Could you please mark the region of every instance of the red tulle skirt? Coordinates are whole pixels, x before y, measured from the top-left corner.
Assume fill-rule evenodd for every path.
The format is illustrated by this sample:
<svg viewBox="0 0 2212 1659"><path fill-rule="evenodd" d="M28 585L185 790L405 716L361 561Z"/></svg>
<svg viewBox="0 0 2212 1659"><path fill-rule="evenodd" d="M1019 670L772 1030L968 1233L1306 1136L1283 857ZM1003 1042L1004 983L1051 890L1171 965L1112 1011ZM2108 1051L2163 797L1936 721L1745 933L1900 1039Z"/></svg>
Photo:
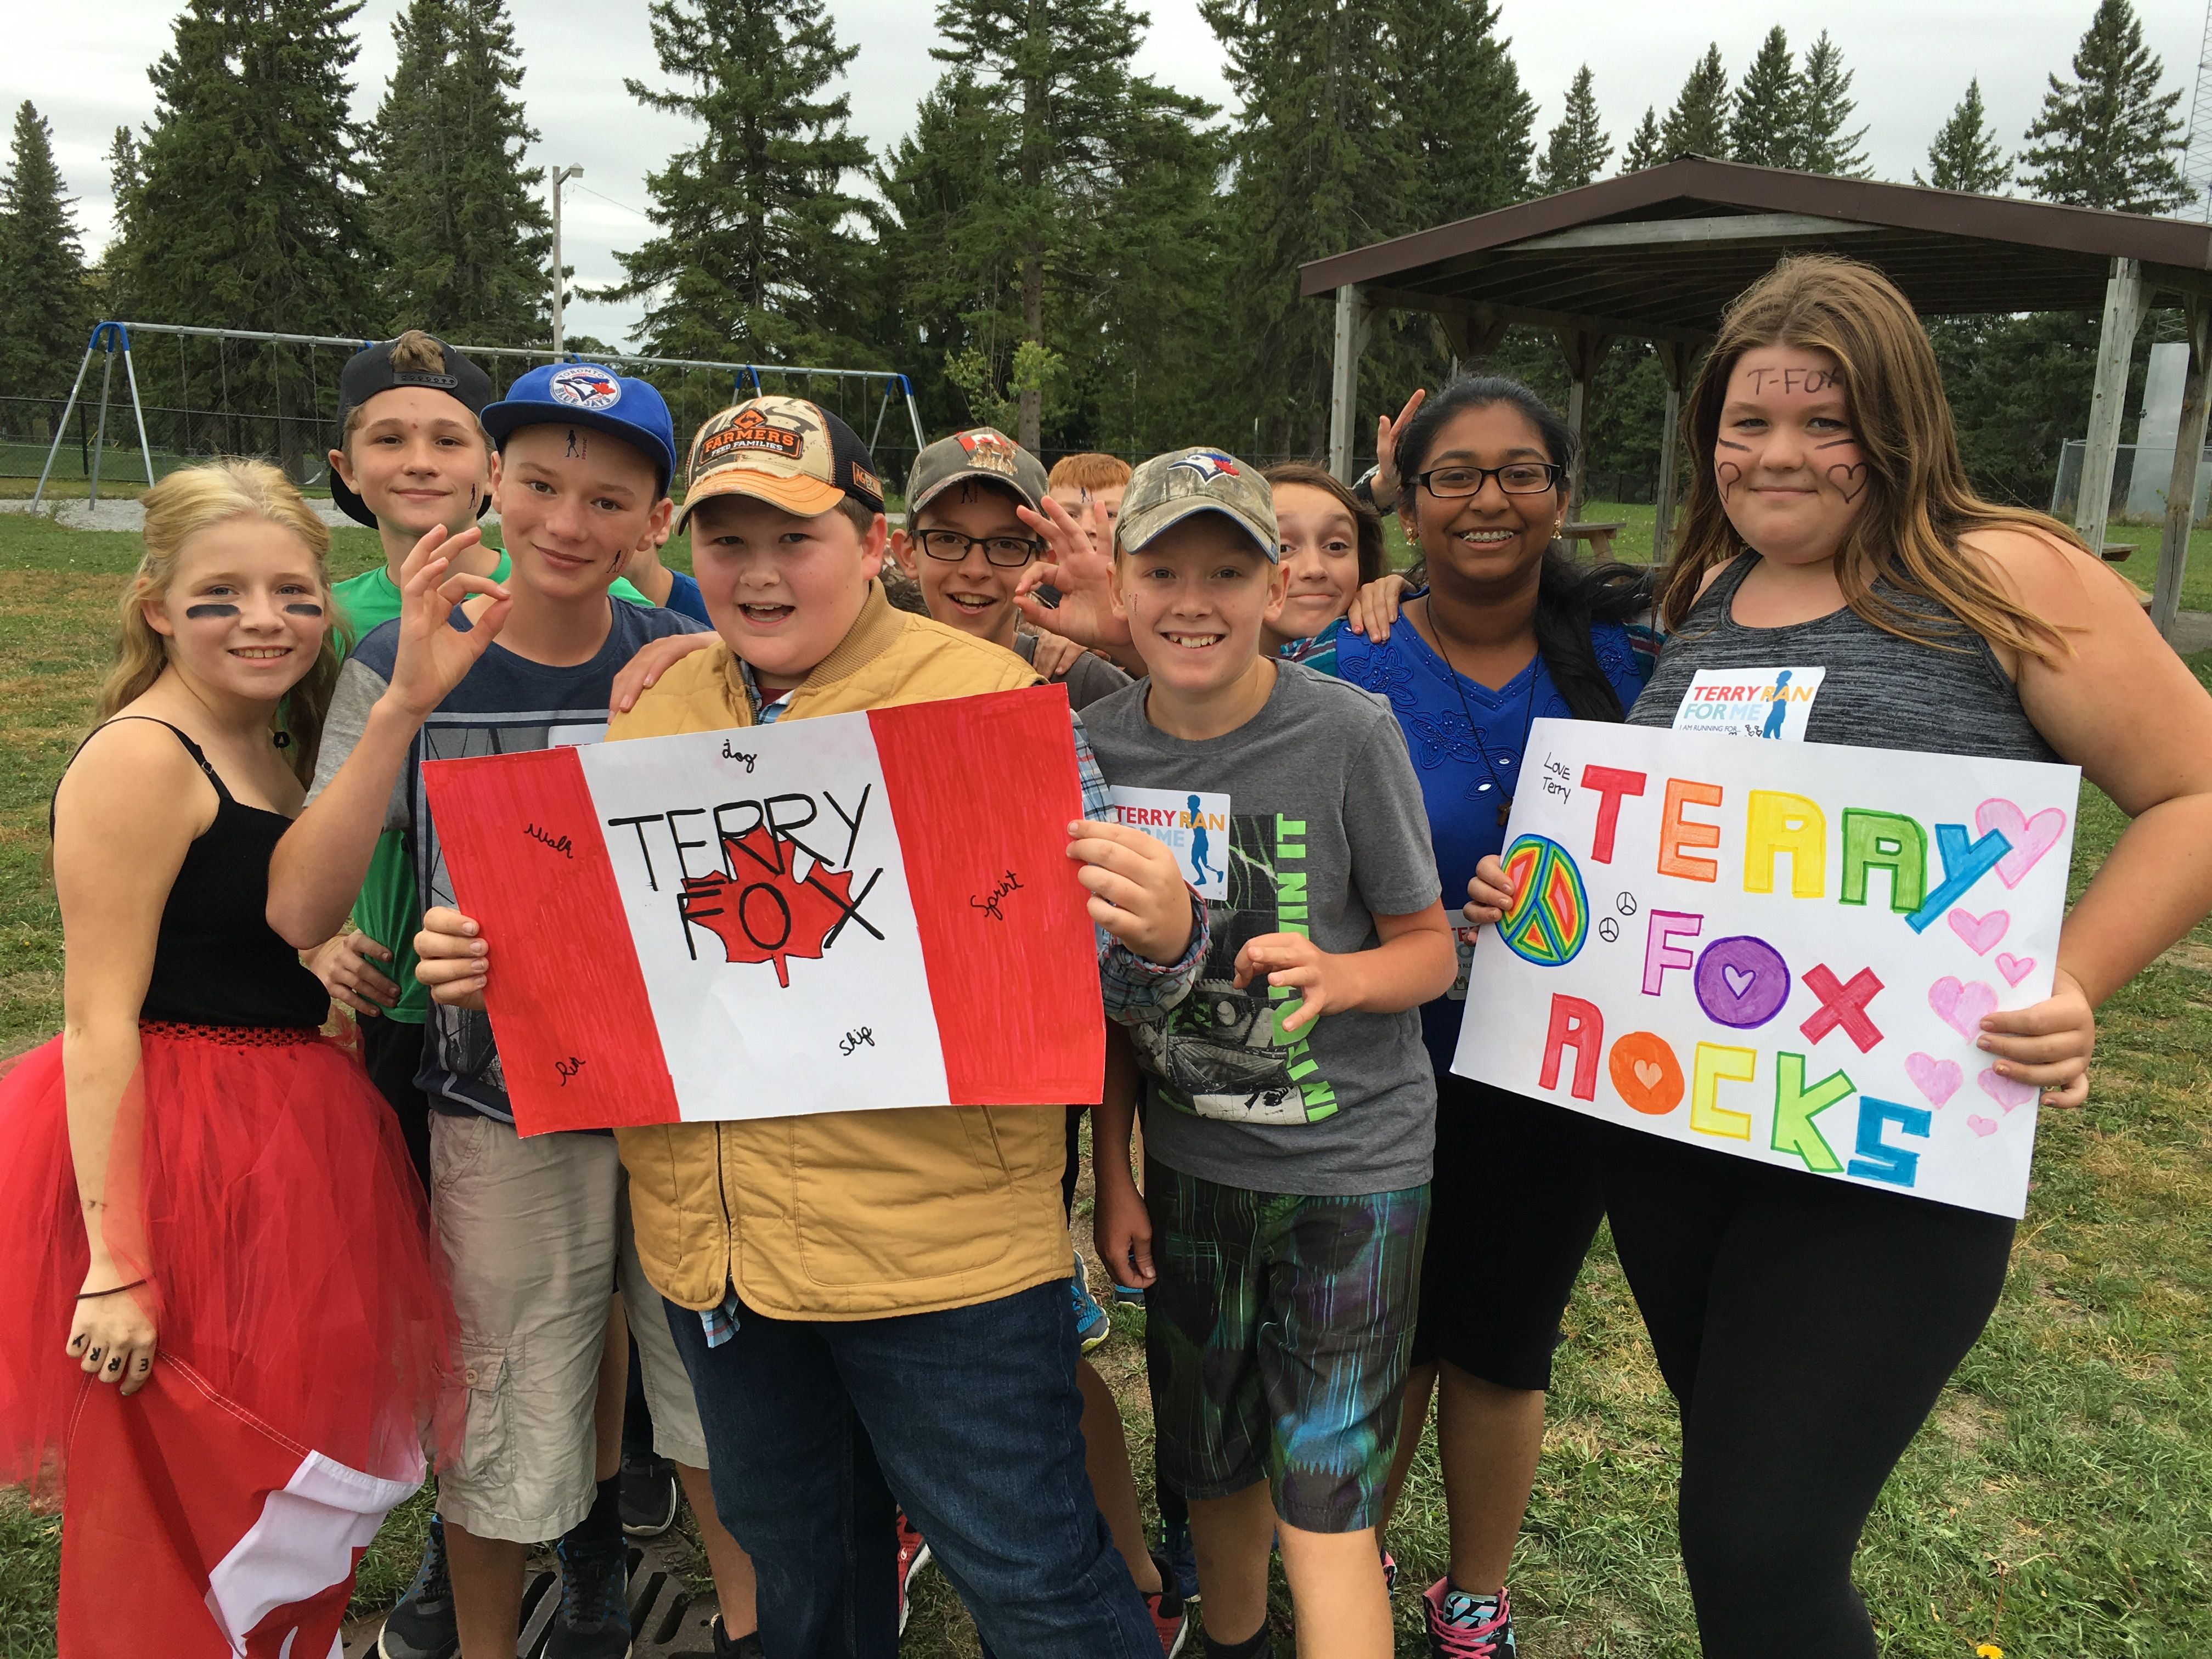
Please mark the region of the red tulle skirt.
<svg viewBox="0 0 2212 1659"><path fill-rule="evenodd" d="M388 1480L419 1480L425 1456L454 1449L440 1405L456 1342L443 1258L395 1121L355 1058L314 1032L144 1024L139 1077L120 1110L111 1153L103 1231L112 1254L155 1326L159 1353L182 1360L206 1389L280 1435L352 1469ZM61 1038L24 1054L0 1080L0 1484L58 1490L75 1407L90 1382L64 1348L89 1258L68 1137Z"/></svg>

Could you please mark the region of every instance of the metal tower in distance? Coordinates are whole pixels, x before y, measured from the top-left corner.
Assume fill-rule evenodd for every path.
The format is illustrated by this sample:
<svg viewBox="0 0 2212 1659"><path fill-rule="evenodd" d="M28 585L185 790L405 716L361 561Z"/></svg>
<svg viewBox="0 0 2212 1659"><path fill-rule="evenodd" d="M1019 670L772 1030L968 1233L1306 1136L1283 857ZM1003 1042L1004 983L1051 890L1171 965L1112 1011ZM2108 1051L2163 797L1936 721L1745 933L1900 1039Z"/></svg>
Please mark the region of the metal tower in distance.
<svg viewBox="0 0 2212 1659"><path fill-rule="evenodd" d="M2206 220L2212 221L2212 3L2209 3L2191 110L2185 166L2185 175L2197 191Z"/></svg>

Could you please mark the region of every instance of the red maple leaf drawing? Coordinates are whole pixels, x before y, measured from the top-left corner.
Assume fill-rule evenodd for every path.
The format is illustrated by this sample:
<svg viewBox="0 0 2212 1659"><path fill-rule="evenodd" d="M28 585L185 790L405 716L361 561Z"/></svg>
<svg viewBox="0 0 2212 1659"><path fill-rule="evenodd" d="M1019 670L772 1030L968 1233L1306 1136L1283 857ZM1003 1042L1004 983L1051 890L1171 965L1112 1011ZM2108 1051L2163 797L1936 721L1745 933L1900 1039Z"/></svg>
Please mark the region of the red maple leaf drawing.
<svg viewBox="0 0 2212 1659"><path fill-rule="evenodd" d="M726 960L732 963L770 962L782 987L789 986L788 957L822 958L830 939L848 921L859 921L849 871L831 872L815 861L802 881L793 879L795 843L757 826L742 837L722 838L734 873L684 878L678 901L683 920L714 933L723 942Z"/></svg>

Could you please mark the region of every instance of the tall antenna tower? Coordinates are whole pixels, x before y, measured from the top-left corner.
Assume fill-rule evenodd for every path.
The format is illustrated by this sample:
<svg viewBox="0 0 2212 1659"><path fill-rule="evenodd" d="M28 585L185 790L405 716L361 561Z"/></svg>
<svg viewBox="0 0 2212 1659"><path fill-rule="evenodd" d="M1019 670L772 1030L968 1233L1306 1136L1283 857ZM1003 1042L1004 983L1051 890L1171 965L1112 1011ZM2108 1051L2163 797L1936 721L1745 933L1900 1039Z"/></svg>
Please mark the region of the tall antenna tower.
<svg viewBox="0 0 2212 1659"><path fill-rule="evenodd" d="M2212 222L2212 3L2208 3L2205 27L2200 50L2198 70L2192 97L2185 168L2187 179L2197 191L2205 219Z"/></svg>

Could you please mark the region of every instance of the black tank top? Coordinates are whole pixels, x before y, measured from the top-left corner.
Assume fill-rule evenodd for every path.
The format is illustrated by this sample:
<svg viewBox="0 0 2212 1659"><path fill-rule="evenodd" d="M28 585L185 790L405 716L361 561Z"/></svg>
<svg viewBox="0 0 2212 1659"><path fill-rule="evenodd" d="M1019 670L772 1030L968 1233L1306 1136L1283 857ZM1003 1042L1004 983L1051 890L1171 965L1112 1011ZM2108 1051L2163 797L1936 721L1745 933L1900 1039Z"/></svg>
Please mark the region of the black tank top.
<svg viewBox="0 0 2212 1659"><path fill-rule="evenodd" d="M320 982L265 919L269 870L273 848L292 821L282 814L237 802L198 746L182 730L149 716L123 716L162 725L177 737L218 793L219 809L209 828L190 843L165 903L159 927L152 971L141 1011L143 1020L236 1027L319 1027L328 1012L328 996Z"/></svg>

